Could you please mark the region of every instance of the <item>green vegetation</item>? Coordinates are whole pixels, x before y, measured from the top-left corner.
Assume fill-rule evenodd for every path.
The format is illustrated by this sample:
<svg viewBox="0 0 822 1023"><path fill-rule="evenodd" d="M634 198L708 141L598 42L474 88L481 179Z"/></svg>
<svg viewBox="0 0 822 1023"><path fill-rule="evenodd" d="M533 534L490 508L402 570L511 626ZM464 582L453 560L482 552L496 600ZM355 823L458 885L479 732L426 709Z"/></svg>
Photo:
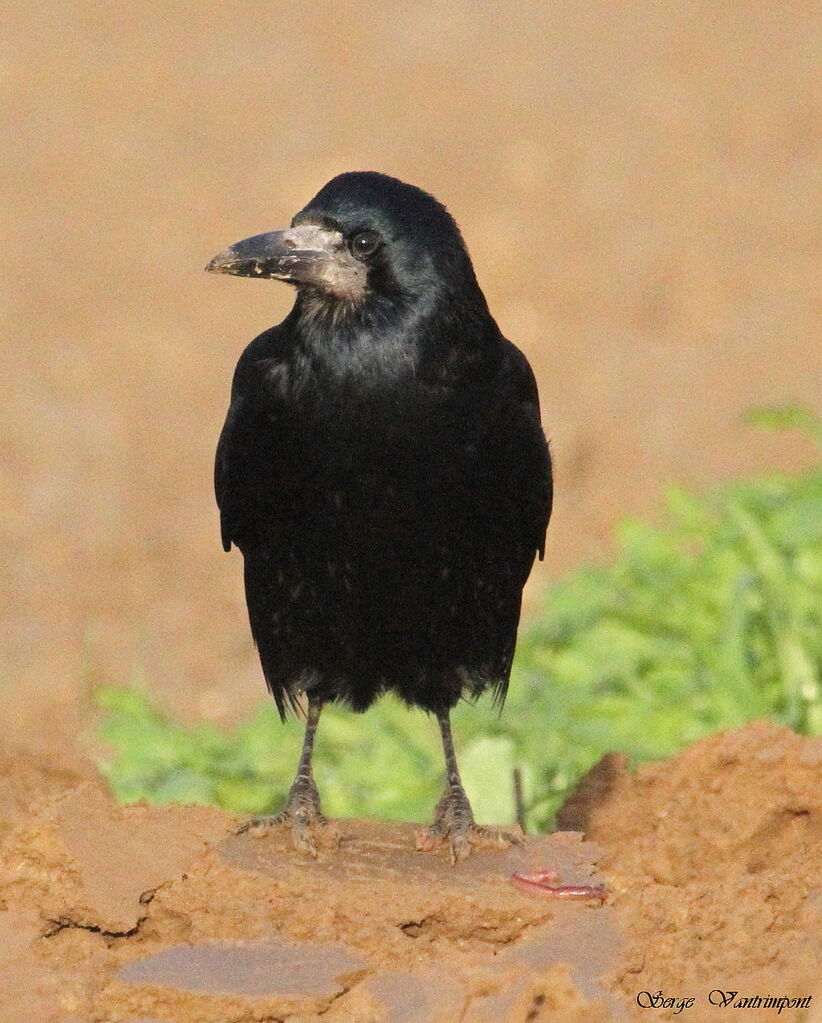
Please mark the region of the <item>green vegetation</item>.
<svg viewBox="0 0 822 1023"><path fill-rule="evenodd" d="M521 767L529 829L544 830L570 787L606 750L622 750L636 762L667 756L706 733L767 716L808 734L822 734L822 469L794 477L780 475L722 486L701 498L674 489L668 496L666 522L658 528L627 521L619 531L619 551L610 565L582 569L549 590L541 617L522 630L509 697L501 717L487 699L454 713L464 780L479 820L501 822L513 820L512 769ZM299 721L281 726L271 702L229 735L205 724L188 730L157 712L139 690L110 688L101 692L102 734L116 752L102 768L120 800L214 802L232 811L271 812L282 802L296 764L303 731ZM441 785L441 755L435 723L423 714L386 699L362 717L331 706L324 712L317 741L316 774L327 812L424 821L431 813ZM822 439L822 422L801 409L760 410L748 418L764 428L797 426Z"/></svg>

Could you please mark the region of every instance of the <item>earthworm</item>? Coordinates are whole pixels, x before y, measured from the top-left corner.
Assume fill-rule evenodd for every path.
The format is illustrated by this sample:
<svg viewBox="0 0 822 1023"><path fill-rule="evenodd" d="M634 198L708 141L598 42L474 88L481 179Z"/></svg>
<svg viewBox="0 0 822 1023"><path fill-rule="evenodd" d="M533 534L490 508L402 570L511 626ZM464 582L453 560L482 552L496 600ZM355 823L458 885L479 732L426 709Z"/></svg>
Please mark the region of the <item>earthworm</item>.
<svg viewBox="0 0 822 1023"><path fill-rule="evenodd" d="M530 874L515 872L510 876L509 881L515 886L532 894L539 894L555 898L572 900L593 899L603 902L606 897L606 888L602 885L558 885L552 882L559 882L559 876L555 871L544 869Z"/></svg>

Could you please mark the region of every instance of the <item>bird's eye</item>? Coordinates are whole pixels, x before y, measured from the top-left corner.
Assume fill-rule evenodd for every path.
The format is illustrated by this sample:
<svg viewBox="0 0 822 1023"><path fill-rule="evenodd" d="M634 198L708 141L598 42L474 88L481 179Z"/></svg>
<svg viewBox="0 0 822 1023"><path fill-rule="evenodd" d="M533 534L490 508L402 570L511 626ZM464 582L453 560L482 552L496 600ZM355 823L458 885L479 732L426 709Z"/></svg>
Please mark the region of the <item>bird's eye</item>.
<svg viewBox="0 0 822 1023"><path fill-rule="evenodd" d="M350 250L353 256L358 259L365 259L374 253L380 245L380 237L375 231L362 231L354 235L350 240L349 244Z"/></svg>

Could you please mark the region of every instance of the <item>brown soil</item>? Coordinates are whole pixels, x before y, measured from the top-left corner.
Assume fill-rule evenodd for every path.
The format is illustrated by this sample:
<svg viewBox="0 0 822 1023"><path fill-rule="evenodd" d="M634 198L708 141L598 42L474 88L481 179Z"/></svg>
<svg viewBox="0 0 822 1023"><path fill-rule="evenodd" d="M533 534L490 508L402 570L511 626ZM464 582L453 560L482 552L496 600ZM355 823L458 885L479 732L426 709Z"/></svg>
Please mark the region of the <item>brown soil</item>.
<svg viewBox="0 0 822 1023"><path fill-rule="evenodd" d="M733 1019L819 1020L822 943L822 743L760 722L704 740L669 762L645 766L633 774L613 755L592 771L562 812L563 827L584 829L535 838L508 852L482 851L453 868L443 854L415 853L410 826L338 821L315 861L292 850L287 834L271 830L262 838L234 834L237 822L210 808L119 806L80 767L29 756L7 759L0 797L0 990L4 991L0 1020L46 1023L228 1023L281 1020L302 1023L531 1023L675 1018L676 1004L649 1012L636 1006L638 995L694 1000L681 1019L728 1019L728 1010L709 1006L711 990L737 990L739 997L813 998L804 1008L739 1010ZM514 888L510 874L544 867L556 869L566 884L602 879L610 892L605 902L561 902Z"/></svg>

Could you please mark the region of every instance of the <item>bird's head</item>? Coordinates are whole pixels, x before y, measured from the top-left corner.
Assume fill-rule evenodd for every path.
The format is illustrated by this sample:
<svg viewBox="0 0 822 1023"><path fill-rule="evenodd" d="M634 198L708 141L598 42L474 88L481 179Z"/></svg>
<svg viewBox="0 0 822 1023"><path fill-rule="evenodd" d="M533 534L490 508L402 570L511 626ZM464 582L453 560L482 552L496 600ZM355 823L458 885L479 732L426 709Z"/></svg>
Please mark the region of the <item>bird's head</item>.
<svg viewBox="0 0 822 1023"><path fill-rule="evenodd" d="M208 262L207 271L252 277L271 278L291 283L318 303L332 309L360 307L372 298L410 300L478 289L470 259L457 225L444 206L426 192L388 176L372 172L351 172L334 177L293 219L289 229L256 235L228 247Z"/></svg>

